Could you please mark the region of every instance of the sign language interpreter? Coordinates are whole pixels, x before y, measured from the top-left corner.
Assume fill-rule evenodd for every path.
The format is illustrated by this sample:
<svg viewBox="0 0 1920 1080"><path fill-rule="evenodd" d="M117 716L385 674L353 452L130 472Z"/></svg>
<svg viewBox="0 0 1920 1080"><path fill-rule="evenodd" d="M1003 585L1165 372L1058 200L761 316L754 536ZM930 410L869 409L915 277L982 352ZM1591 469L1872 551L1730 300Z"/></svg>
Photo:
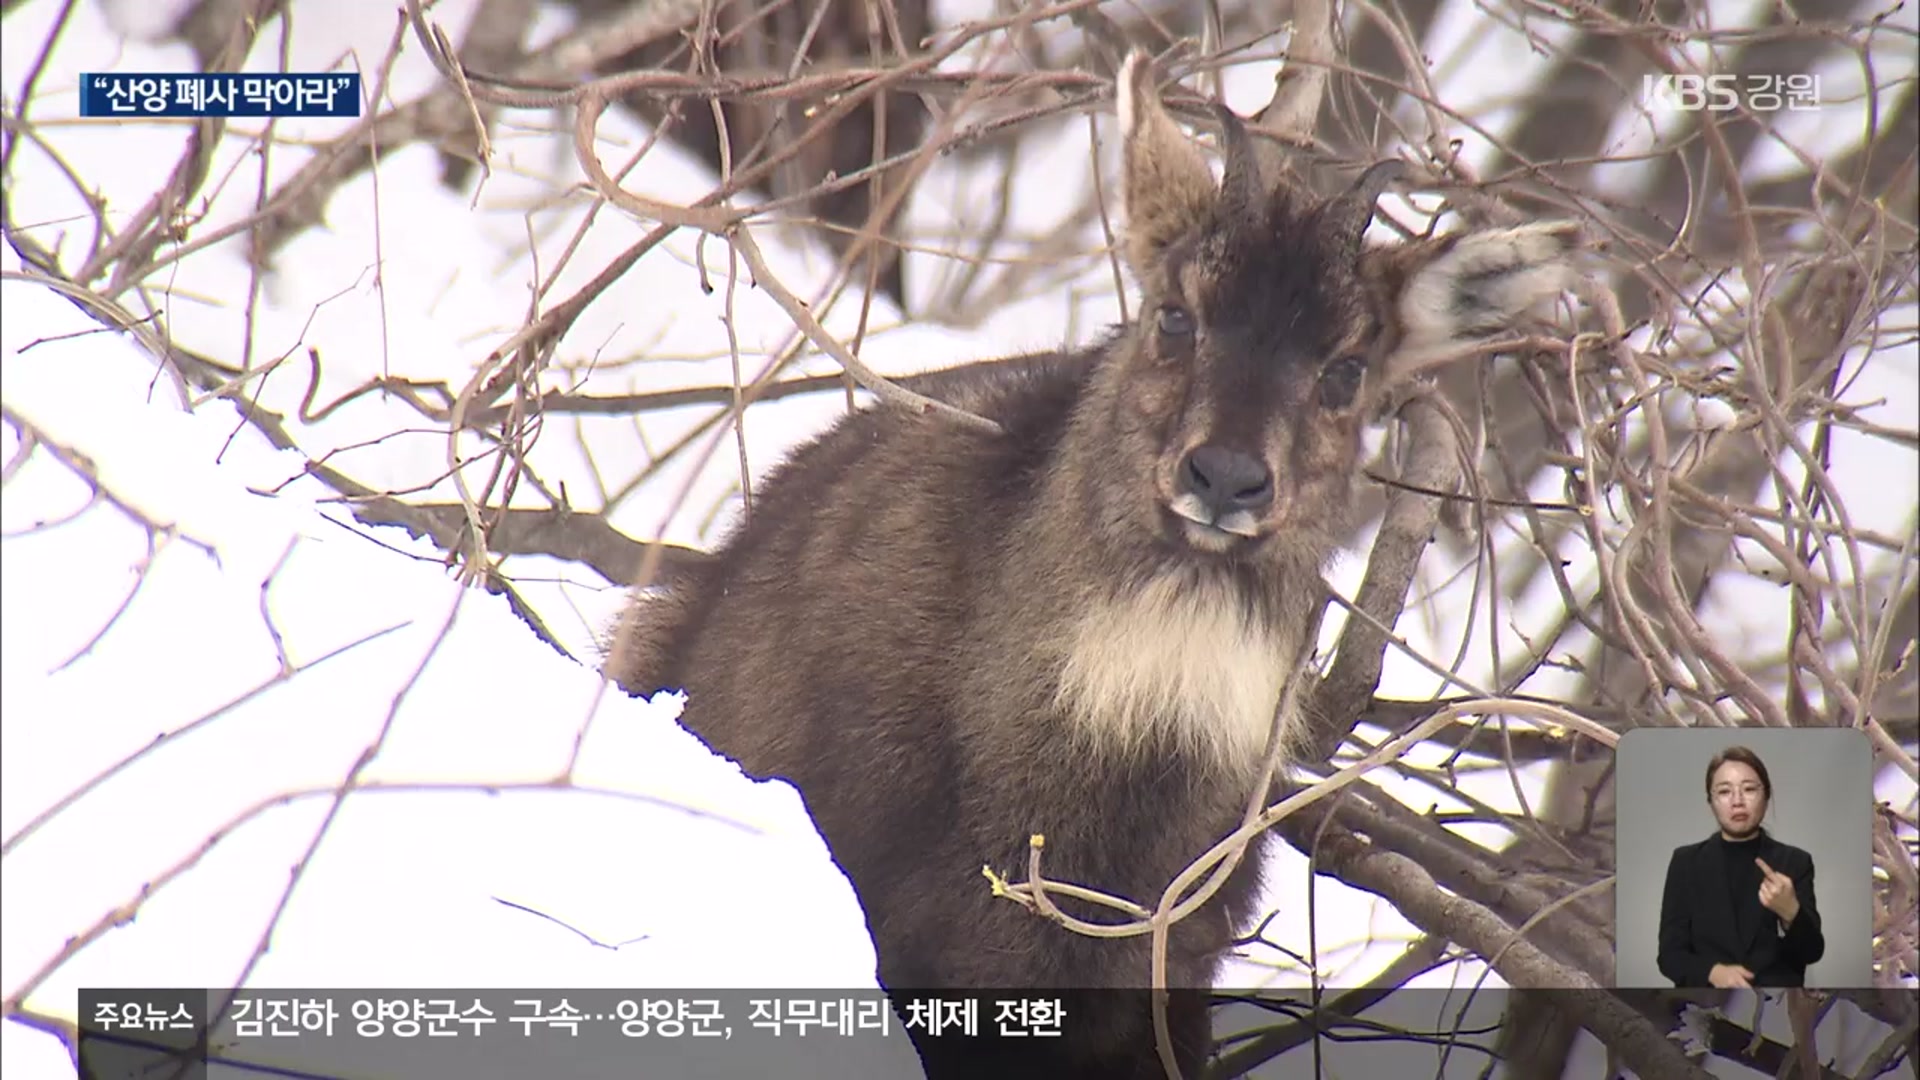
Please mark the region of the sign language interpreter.
<svg viewBox="0 0 1920 1080"><path fill-rule="evenodd" d="M1825 944L1815 900L1813 859L1809 852L1777 840L1761 826L1773 793L1764 763L1747 747L1733 746L1718 752L1707 765L1705 790L1719 829L1707 839L1675 848L1669 867L1660 913L1658 967L1677 987L1803 987L1807 968L1824 956Z"/></svg>

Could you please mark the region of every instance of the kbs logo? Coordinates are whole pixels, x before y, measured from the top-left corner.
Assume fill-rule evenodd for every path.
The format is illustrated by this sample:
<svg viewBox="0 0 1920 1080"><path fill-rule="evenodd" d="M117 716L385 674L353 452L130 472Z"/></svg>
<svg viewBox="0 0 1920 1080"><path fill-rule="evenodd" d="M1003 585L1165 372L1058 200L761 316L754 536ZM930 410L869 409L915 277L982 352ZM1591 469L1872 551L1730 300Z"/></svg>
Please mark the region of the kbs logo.
<svg viewBox="0 0 1920 1080"><path fill-rule="evenodd" d="M1819 104L1819 76L1810 74L1780 75L1665 75L1643 75L1643 97L1649 105L1686 111L1729 112L1744 107L1754 112L1797 111L1817 108Z"/></svg>

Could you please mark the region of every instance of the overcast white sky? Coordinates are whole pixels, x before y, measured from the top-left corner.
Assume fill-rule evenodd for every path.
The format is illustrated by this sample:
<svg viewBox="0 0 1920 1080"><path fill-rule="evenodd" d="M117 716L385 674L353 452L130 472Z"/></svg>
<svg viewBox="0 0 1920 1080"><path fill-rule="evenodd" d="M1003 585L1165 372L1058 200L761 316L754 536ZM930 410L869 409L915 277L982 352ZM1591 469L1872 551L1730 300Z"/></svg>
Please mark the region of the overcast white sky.
<svg viewBox="0 0 1920 1080"><path fill-rule="evenodd" d="M497 597L457 589L430 544L356 525L316 482L295 480L303 461L270 448L221 401L185 409L149 358L42 287L0 282L5 405L94 462L107 488L182 535L157 553L139 596L93 649L71 662L121 603L147 553L145 532L108 505L22 538L12 534L80 509L87 489L43 452L6 483L0 568L0 834L10 836L94 776L270 680L278 666L262 603L297 666L353 646L136 761L7 852L0 888L0 985L11 995L78 934L184 865L138 912L51 975L29 999L38 1010L70 1014L79 985L228 985L248 959L332 801L321 794L274 806L285 791L328 791L387 725L368 779L412 783L534 784L555 778L586 729L576 780L598 791L388 792L348 800L291 897L253 986L872 986L873 956L857 906L789 786L749 781L673 723L676 701L651 707L602 690L596 674L540 645ZM291 244L266 286L252 331L255 361L294 356L260 391L271 408L291 412L304 388L306 347L324 357L323 402L383 370L463 385L476 361L522 322L534 269L526 253L529 208L545 272L585 213L583 200L548 208L553 177L573 175L560 141L522 130L551 117L513 116L478 211L438 185L438 160L416 146L340 190L321 229ZM725 383L724 290L705 296L692 275L693 240L682 235L643 262L573 330L570 343L599 343L598 391ZM1071 319L1057 294L1033 297L971 333L925 327L876 334L863 352L881 370L900 372L1049 345L1115 316L1110 300L1091 301ZM446 441L429 431L357 449L419 417L370 395L301 434L312 454L346 447L333 463L376 488L422 484L443 468ZM124 221L174 168L184 126L55 126L62 155ZM247 270L235 245L182 261L168 281L170 330L192 349L237 358L246 329ZM82 70L189 70L186 49L128 42L84 0L41 81L35 117L73 116ZM392 0L294 4L293 70L323 69L349 50L371 69L395 28ZM1346 982L1386 962L1409 927L1374 898L1320 882L1321 941ZM583 568L520 564L546 620L579 655L621 597ZM615 477L636 451L629 419L549 424L542 466L590 503L599 491L581 444ZM74 256L90 233L75 199L36 152L22 150L14 213ZM842 408L831 393L759 406L747 420L749 458L760 471ZM735 463L723 444L667 538L709 544ZM14 95L59 3L35 0L6 20L0 80ZM72 1076L54 1040L10 1023L0 1027L0 1070L11 1076ZM603 212L552 296L562 296L641 235L641 224ZM1899 532L1914 510L1911 460L1887 463L1864 526ZM1284 908L1271 936L1305 946L1304 863L1288 849L1270 875ZM255 194L257 163L232 142L214 170L235 169L201 230L244 216ZM692 200L713 180L661 147L636 182L660 197ZM740 291L742 348L755 369L788 326L765 297ZM633 535L652 533L684 472L669 470L615 517ZM818 253L781 249L761 240L795 291L810 296L830 263ZM933 223L970 204L941 170L913 212ZM1913 425L1912 358L1887 375L1888 424ZM411 41L393 76L396 99L422 94L435 77ZM1065 177L1085 168L1084 126L1031 167ZM664 447L700 417L694 410L646 419L647 443ZM550 912L617 950L596 948L493 897ZM457 39L474 3L442 2L434 15ZM1265 76L1251 71L1230 90L1234 104L1251 108ZM630 149L643 133L611 113L601 131ZM1059 214L1039 194L1020 207L1036 230ZM1514 800L1503 779L1478 794L1504 807ZM301 155L276 151L275 176L289 175ZM709 242L707 264L724 276L725 250ZM1510 78L1535 60L1507 48ZM1360 570L1352 558L1333 571L1344 588ZM640 353L700 358L632 364ZM274 34L251 66L270 68Z"/></svg>

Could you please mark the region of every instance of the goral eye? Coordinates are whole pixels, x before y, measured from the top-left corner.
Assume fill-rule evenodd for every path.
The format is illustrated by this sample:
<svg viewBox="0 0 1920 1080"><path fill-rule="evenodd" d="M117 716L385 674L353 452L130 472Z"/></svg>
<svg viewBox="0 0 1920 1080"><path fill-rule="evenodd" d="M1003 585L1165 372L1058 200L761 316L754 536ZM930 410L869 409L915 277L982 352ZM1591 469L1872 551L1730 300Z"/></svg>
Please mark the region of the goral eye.
<svg viewBox="0 0 1920 1080"><path fill-rule="evenodd" d="M1319 398L1323 407L1330 409L1344 409L1352 404L1359 390L1365 371L1365 362L1362 357L1350 355L1339 359L1328 365L1322 373L1319 385Z"/></svg>
<svg viewBox="0 0 1920 1080"><path fill-rule="evenodd" d="M1169 337L1186 337L1194 334L1195 326L1192 315L1183 308L1173 305L1164 305L1156 312L1156 326L1160 333Z"/></svg>

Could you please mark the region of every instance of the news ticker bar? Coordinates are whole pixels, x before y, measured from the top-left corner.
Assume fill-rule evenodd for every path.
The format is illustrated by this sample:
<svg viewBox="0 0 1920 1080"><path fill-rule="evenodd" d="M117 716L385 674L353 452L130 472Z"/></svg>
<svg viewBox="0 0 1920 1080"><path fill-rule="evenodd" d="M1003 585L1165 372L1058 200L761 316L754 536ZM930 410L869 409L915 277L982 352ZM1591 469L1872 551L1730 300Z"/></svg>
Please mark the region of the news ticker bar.
<svg viewBox="0 0 1920 1080"><path fill-rule="evenodd" d="M642 1061L662 1076L703 1075L698 1069L723 1066L734 1075L806 1075L805 1061L847 1077L915 1075L914 1037L996 1040L998 1045L1060 1039L1082 1015L1095 1024L1105 1008L1147 1008L1144 991L1010 991L750 990L337 990L81 989L79 1025L83 1075L104 1077L206 1076L208 1067L268 1071L277 1076L514 1077L557 1074L553 1063L565 1060L570 1070L601 1062L611 1068ZM209 1022L231 994L234 1005L215 1023Z"/></svg>
<svg viewBox="0 0 1920 1080"><path fill-rule="evenodd" d="M904 1031L1010 1038L1060 1036L1066 1011L1062 995L1042 992L902 993L891 1002L883 991L408 991L245 991L236 995L225 1024L237 1039L320 1037L377 1038L481 1037L497 1029L523 1039L548 1030L576 1037L583 1026L613 1026L624 1038L735 1038L736 1028L799 1037L817 1033L850 1037L868 1031L887 1036L896 1026ZM203 1030L227 992L195 990L82 991L82 1027L99 1034L140 1033L170 1036L169 1043Z"/></svg>
<svg viewBox="0 0 1920 1080"><path fill-rule="evenodd" d="M641 1076L694 1080L766 1077L895 1080L920 1074L914 1040L979 1049L1009 1062L1106 1028L1119 1012L1139 1017L1152 998L1142 990L940 991L709 989L299 989L165 989L80 990L79 1047L83 1077L117 1080L259 1075L284 1080L441 1080ZM1338 1004L1301 990L1175 990L1175 998L1204 998L1223 1049L1289 1024L1331 1036L1312 1052L1348 1075L1424 1075L1486 1080L1488 1061L1498 1062L1506 991L1401 988L1344 1017ZM1701 1037L1693 1030L1702 1015L1757 1016L1760 1002L1716 991L1618 990L1528 991L1530 997L1579 999L1576 1008L1590 1010L1595 996L1609 996L1647 1017L1666 1038ZM1843 998L1868 994L1881 1008L1855 1002L1842 1021L1860 1024L1874 1042L1895 1031L1882 999L1891 992L1920 1004L1913 987L1833 992ZM1474 1051L1440 1075L1432 1072L1430 1042L1442 1029L1449 1043ZM1755 1033L1737 1026L1713 1033L1713 1046L1753 1047ZM1382 1059L1381 1034L1397 1030L1407 1034L1400 1058ZM1495 1067L1493 1080L1539 1080ZM1770 1028L1768 1038L1787 1048L1792 1035ZM208 1027L231 995L234 1006Z"/></svg>
<svg viewBox="0 0 1920 1080"><path fill-rule="evenodd" d="M80 116L92 118L173 117L354 118L362 114L361 76L357 73L128 73L83 73L80 83Z"/></svg>

